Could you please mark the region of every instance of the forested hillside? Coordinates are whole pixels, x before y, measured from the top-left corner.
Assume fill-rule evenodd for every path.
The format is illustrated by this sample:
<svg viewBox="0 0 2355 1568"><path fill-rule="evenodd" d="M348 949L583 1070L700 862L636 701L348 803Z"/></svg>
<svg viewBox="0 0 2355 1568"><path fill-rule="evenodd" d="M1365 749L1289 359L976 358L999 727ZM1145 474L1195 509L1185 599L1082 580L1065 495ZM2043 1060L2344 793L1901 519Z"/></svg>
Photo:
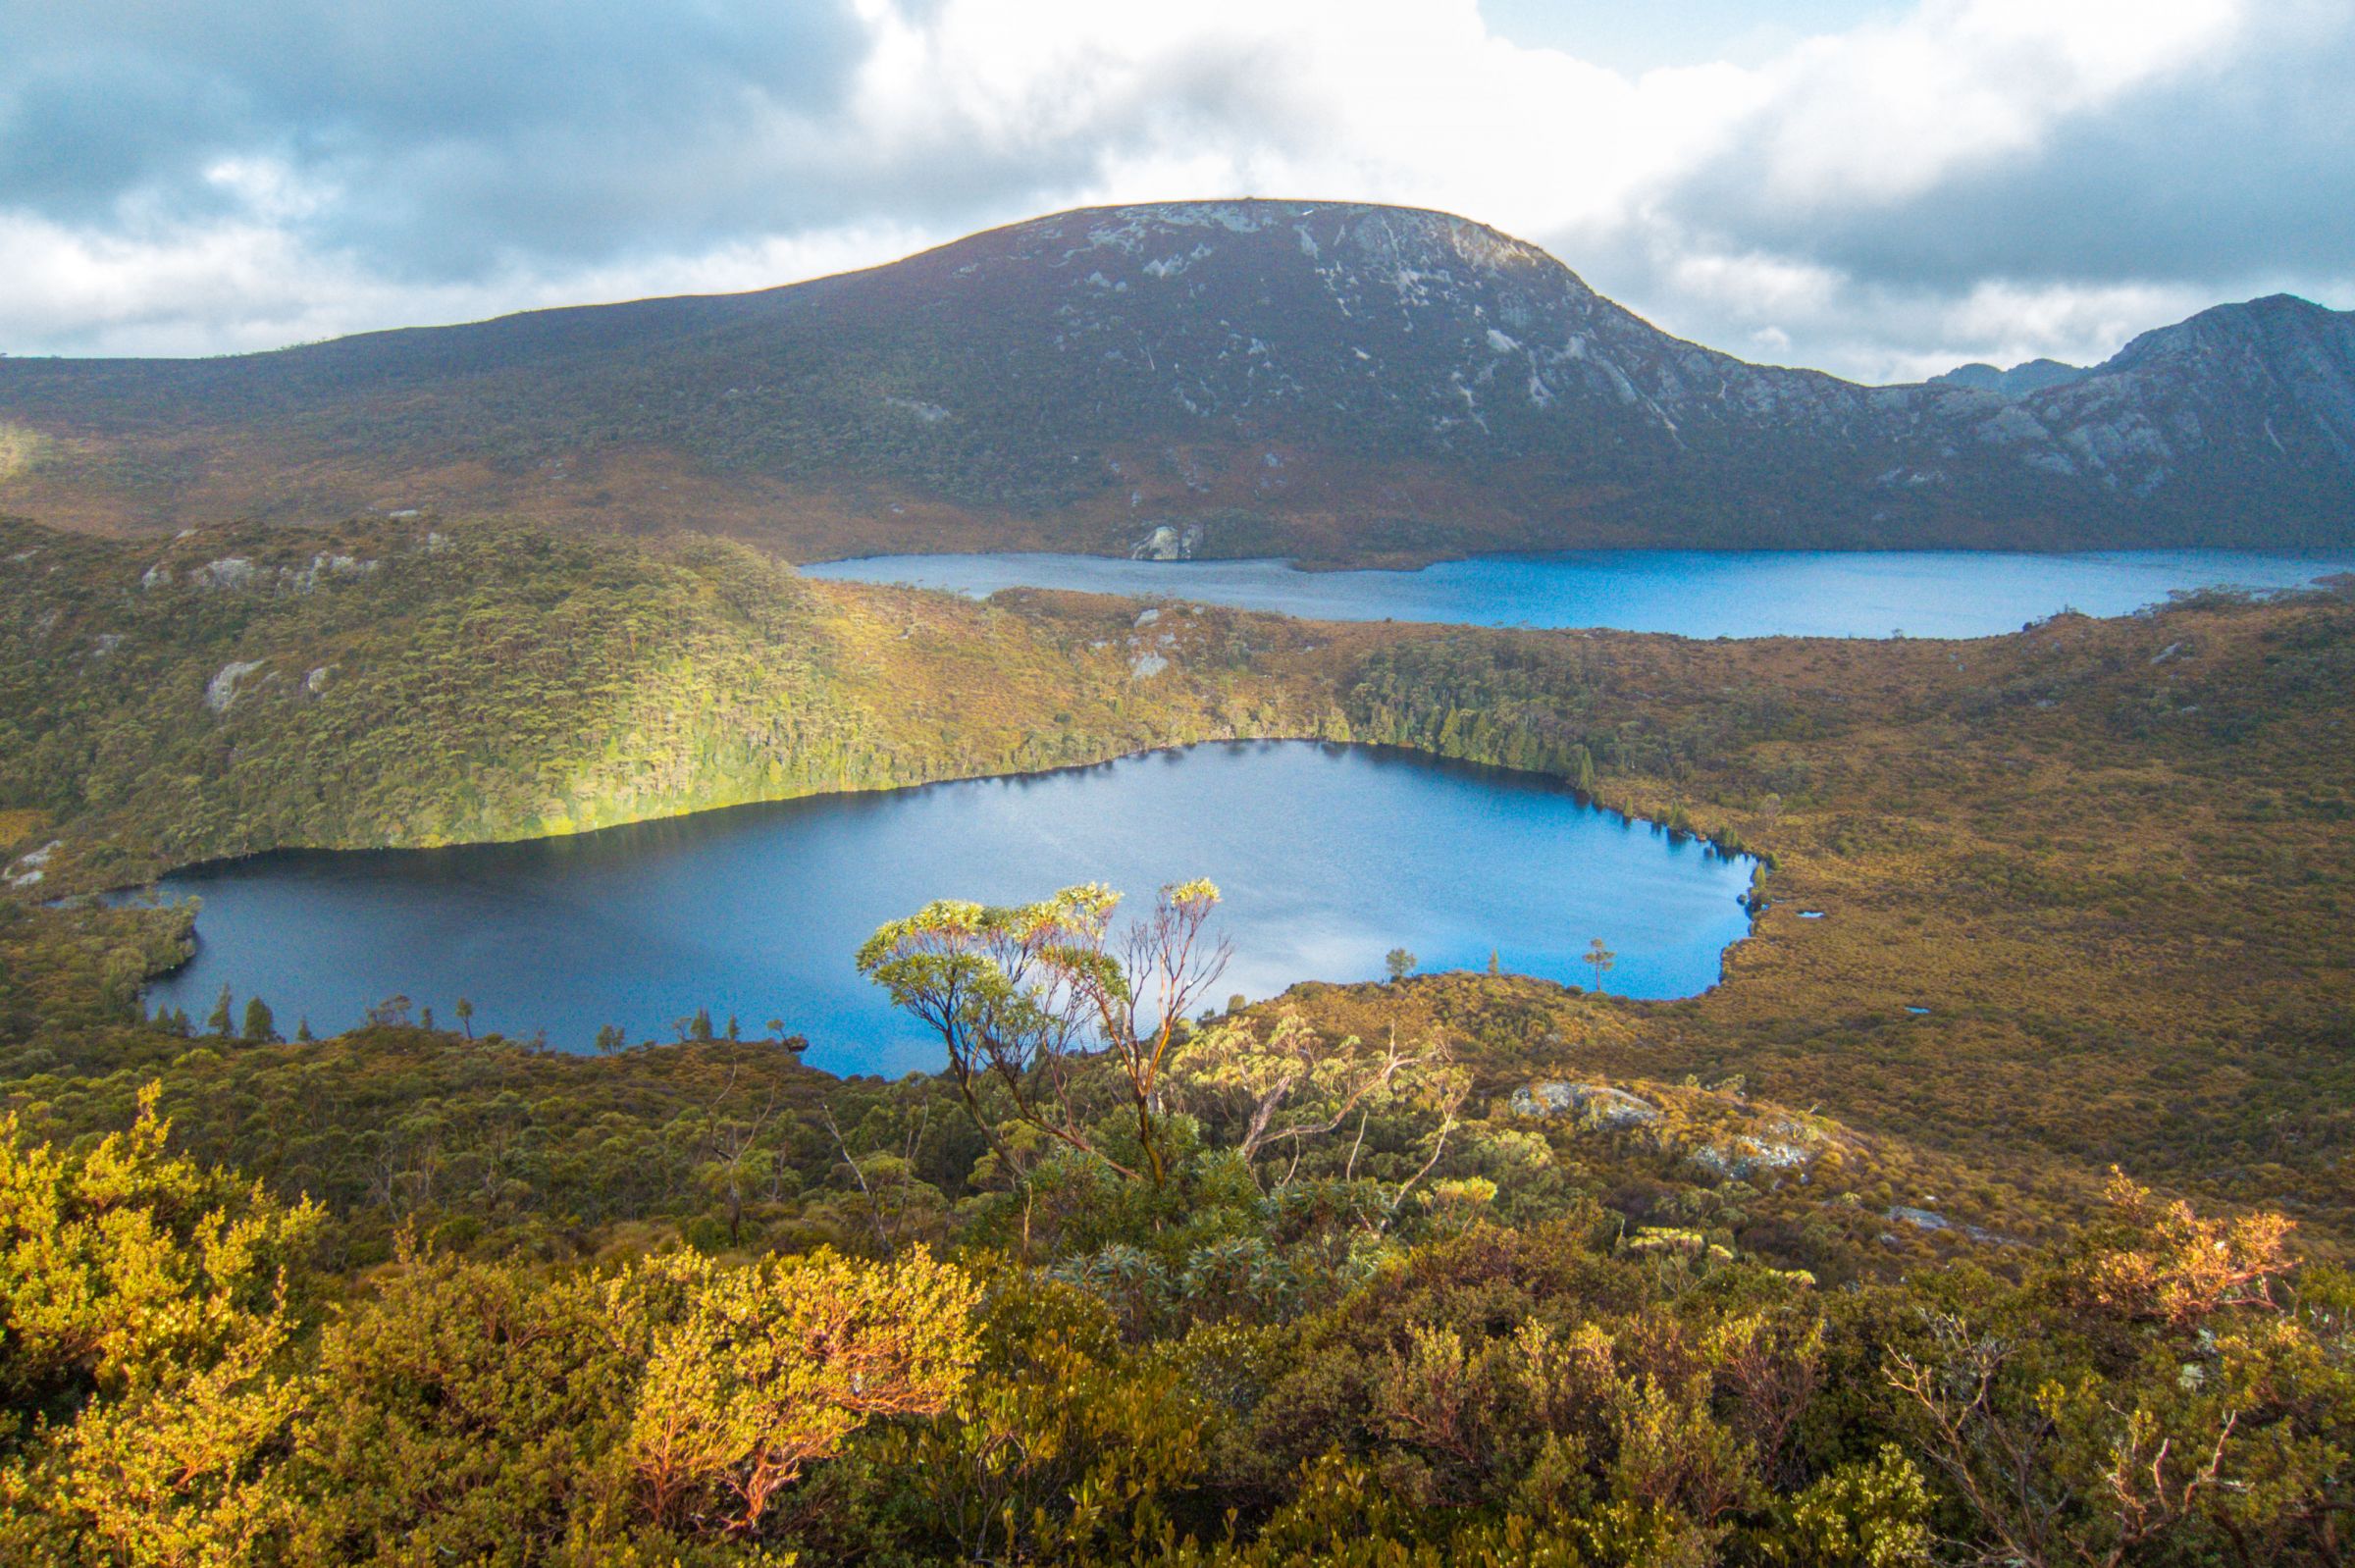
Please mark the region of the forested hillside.
<svg viewBox="0 0 2355 1568"><path fill-rule="evenodd" d="M283 845L420 845L562 833L742 802L1095 761L1144 747L1251 733L1317 734L1338 721L1329 686L1259 668L1266 651L1306 641L1298 628L1206 611L1139 629L1116 604L1029 615L941 597L810 582L746 548L692 539L651 550L497 525L356 524L325 531L203 530L161 547L110 545L0 520L0 801L41 812L62 842L42 867L48 888L138 881L164 865ZM1138 675L1148 655L1171 668Z"/></svg>

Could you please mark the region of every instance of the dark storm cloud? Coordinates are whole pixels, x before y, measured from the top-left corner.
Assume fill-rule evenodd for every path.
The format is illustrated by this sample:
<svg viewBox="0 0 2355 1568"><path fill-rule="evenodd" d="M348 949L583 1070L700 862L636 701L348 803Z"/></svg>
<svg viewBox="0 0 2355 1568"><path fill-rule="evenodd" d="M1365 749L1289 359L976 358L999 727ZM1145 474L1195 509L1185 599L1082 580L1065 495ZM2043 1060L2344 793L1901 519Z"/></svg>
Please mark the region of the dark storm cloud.
<svg viewBox="0 0 2355 1568"><path fill-rule="evenodd" d="M464 271L493 251L581 255L633 231L641 242L709 238L731 199L751 206L736 222L770 222L794 208L795 192L765 186L778 126L834 113L867 43L864 27L834 0L675 7L427 0L253 0L235 6L136 2L109 8L100 26L82 8L41 0L0 1L0 197L11 207L73 223L112 210L162 219L201 217L224 199L205 172L226 160L275 159L300 180L340 193L316 219L323 240L363 243L413 269Z"/></svg>
<svg viewBox="0 0 2355 1568"><path fill-rule="evenodd" d="M1074 129L1042 100L1037 134L1017 124L994 135L954 134L935 145L872 147L844 113L873 36L842 0L705 0L688 6L464 0L253 0L236 7L135 1L109 11L104 26L54 0L0 1L0 206L78 226L203 220L231 209L243 194L207 176L226 160L260 160L294 177L289 198L324 193L312 207L270 215L314 247L360 252L378 277L414 282L457 282L514 262L539 270L642 255L687 254L728 243L861 222L948 230L1027 214L1048 194L1083 186L1119 150L1263 117L1275 63L1207 46ZM921 26L937 7L913 0L898 15Z"/></svg>

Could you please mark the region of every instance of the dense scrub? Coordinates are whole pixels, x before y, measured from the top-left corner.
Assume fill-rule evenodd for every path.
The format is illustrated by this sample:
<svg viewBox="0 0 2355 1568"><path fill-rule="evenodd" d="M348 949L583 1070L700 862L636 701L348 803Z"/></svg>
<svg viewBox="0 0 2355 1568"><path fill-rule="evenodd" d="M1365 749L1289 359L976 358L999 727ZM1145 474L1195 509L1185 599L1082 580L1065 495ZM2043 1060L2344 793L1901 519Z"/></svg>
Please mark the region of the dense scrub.
<svg viewBox="0 0 2355 1568"><path fill-rule="evenodd" d="M2103 1215L2030 1245L1956 1227L1930 1268L1925 1215L1872 1205L1876 1181L1962 1173L1721 1086L1625 1083L1567 1111L1544 1099L1474 1096L1452 1049L1323 1037L1298 1008L1273 1007L1187 1030L1172 1062L1159 1182L1065 1147L1023 1142L1007 1098L985 1092L974 1124L940 1080L840 1082L799 1068L775 1042L720 1042L577 1059L413 1029L376 1029L313 1046L182 1037L132 1014L36 1033L83 1060L62 1075L11 1053L18 1115L0 1125L0 1540L12 1562L161 1563L939 1561L1816 1563L2334 1560L2355 1394L2341 1325L2355 1291L2334 1269L2295 1263L2277 1218L2210 1221L2117 1179ZM1080 1064L1073 1103L1106 1150L1129 1152L1127 1112L1102 1062ZM1407 984L1357 998L1402 1019Z"/></svg>
<svg viewBox="0 0 2355 1568"><path fill-rule="evenodd" d="M194 535L162 552L13 529L0 606L0 1089L14 1113L0 1187L0 1553L13 1561L995 1561L1769 1563L2335 1561L2344 1551L2349 1286L2331 1264L2355 1229L2346 723L2355 701L2355 611L2339 599L2200 602L1967 644L1754 642L1297 624L1046 594L992 602L809 583L732 547L625 548L380 522L313 537ZM197 857L279 843L395 843L575 827L751 796L1030 766L1219 734L1350 736L1560 774L1615 806L1770 857L1756 930L1702 998L1642 1005L1534 976L1452 974L1294 991L1153 1043L1150 1093L1117 1049L1047 1082L831 1079L777 1041L716 1040L574 1057L392 1020L330 1041L282 1042L266 1015L146 1019L138 985L185 952L186 914L34 902Z"/></svg>

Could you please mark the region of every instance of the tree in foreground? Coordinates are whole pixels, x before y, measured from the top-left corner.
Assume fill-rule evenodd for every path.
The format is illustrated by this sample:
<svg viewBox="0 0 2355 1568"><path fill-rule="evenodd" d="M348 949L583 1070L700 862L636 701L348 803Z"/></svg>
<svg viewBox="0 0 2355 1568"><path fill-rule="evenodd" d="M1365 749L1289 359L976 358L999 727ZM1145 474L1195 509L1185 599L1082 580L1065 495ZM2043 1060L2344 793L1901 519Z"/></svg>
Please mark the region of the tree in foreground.
<svg viewBox="0 0 2355 1568"><path fill-rule="evenodd" d="M236 1563L249 1561L287 1527L298 1505L287 1477L288 1441L308 1392L296 1359L297 1328L289 1309L289 1273L324 1224L324 1212L307 1202L287 1206L234 1176L165 1153L169 1132L152 1086L141 1093L135 1124L80 1153L27 1141L14 1114L0 1120L0 1562Z"/></svg>
<svg viewBox="0 0 2355 1568"><path fill-rule="evenodd" d="M729 1268L691 1252L647 1259L606 1285L608 1308L627 1333L642 1334L643 1371L626 1438L629 1465L652 1516L666 1527L743 1538L757 1534L773 1495L874 1417L937 1415L960 1392L977 1350L969 1320L978 1289L963 1273L918 1249L888 1265L866 1264L826 1251Z"/></svg>
<svg viewBox="0 0 2355 1568"><path fill-rule="evenodd" d="M943 900L880 928L858 952L859 969L886 988L895 1004L942 1036L952 1079L968 1114L1003 1162L1013 1169L1020 1161L982 1101L985 1090L1005 1096L1014 1121L1060 1144L1100 1159L1123 1176L1164 1183L1167 1174L1162 1123L1162 1075L1190 1012L1223 972L1232 950L1205 929L1221 895L1207 879L1163 887L1151 911L1116 929L1112 918L1122 896L1099 883L1071 887L1037 903L1006 908ZM1082 1062L1099 1057L1110 1060L1128 1105L1139 1149L1133 1164L1114 1157L1073 1096Z"/></svg>
<svg viewBox="0 0 2355 1568"><path fill-rule="evenodd" d="M1593 938L1583 960L1595 972L1594 990L1599 995L1604 989L1603 976L1615 967L1616 953L1605 946L1601 938Z"/></svg>
<svg viewBox="0 0 2355 1568"><path fill-rule="evenodd" d="M1246 1164L1273 1155L1282 1169L1269 1177L1277 1193L1287 1188L1305 1151L1317 1141L1354 1125L1351 1156L1339 1174L1343 1181L1355 1181L1367 1125L1376 1117L1415 1117L1432 1123L1429 1157L1383 1193L1381 1229L1443 1156L1472 1088L1472 1074L1456 1062L1442 1035L1401 1044L1393 1027L1381 1043L1370 1044L1353 1035L1335 1041L1323 1038L1299 1010L1284 1004L1265 1033L1247 1017L1223 1020L1185 1041L1172 1059L1172 1103L1231 1133L1235 1152Z"/></svg>

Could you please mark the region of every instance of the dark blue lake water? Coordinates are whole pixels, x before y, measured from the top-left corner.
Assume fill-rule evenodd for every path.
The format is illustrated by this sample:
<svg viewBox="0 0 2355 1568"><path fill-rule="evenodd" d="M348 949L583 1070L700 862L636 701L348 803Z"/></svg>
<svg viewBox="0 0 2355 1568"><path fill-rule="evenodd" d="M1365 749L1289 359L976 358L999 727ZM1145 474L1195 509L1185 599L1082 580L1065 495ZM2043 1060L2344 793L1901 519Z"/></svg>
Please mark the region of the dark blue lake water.
<svg viewBox="0 0 2355 1568"><path fill-rule="evenodd" d="M2069 607L2096 616L2120 615L2166 600L2171 591L2219 586L2276 589L2300 586L2324 574L2355 570L2355 553L2302 556L2213 550L2148 550L2068 554L2030 554L1981 551L1771 552L1626 550L1483 556L1410 571L1301 572L1275 560L1146 562L1079 555L1011 553L871 557L805 567L813 577L911 584L981 596L1018 586L1178 598L1322 619L1606 628L1703 637L1802 636L1967 638L1999 634Z"/></svg>
<svg viewBox="0 0 2355 1568"><path fill-rule="evenodd" d="M1432 969L1485 967L1493 948L1508 969L1584 983L1578 957L1596 936L1619 954L1609 990L1653 999L1698 993L1717 981L1722 951L1745 934L1752 862L1591 807L1546 780L1370 748L1243 742L1153 754L1083 770L748 807L556 840L426 851L279 853L169 878L164 893L202 897L195 961L149 992L202 1019L225 982L238 1000L261 994L288 1034L302 1017L321 1034L352 1025L370 1003L403 993L448 1027L460 995L476 1004L475 1027L583 1050L608 1021L636 1040L675 1037L672 1024L702 1005L760 1035L772 1017L812 1041L809 1062L841 1073L935 1069L941 1054L854 970L854 950L879 924L939 896L1015 903L1080 881L1105 881L1141 902L1169 881L1209 875L1227 895L1220 921L1237 956L1215 995L1270 996L1295 980L1378 977L1387 951L1402 944Z"/></svg>

